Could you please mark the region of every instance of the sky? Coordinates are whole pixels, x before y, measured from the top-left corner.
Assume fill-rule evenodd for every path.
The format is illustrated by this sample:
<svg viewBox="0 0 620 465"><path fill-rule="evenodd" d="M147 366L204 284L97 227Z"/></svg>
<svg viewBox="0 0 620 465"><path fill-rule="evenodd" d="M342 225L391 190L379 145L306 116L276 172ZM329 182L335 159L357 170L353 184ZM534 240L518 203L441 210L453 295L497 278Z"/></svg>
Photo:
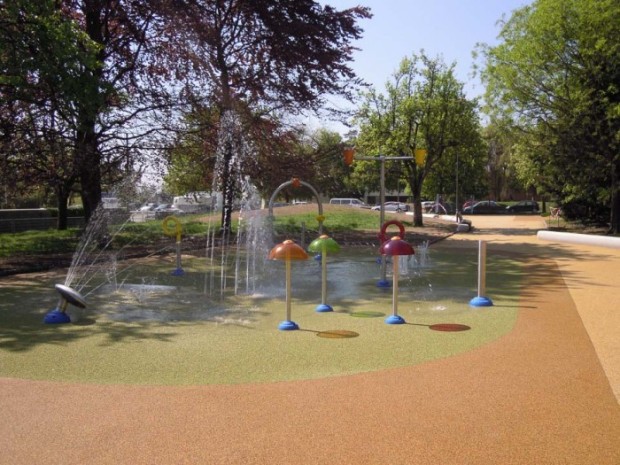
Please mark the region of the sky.
<svg viewBox="0 0 620 465"><path fill-rule="evenodd" d="M370 7L374 18L361 21L359 25L364 29L363 38L353 44L359 49L354 55L354 61L351 65L356 74L380 91L384 91L384 84L389 80L403 58L408 57L422 49L432 58L441 56L446 64L456 63L456 77L463 83L466 95L471 98L480 96L484 90L479 80L471 76L473 60L472 53L478 43L495 44L501 27L497 24L504 14L507 20L510 16L511 12L532 2L531 0L322 0L323 4L328 4L340 10L350 8L358 5Z"/></svg>

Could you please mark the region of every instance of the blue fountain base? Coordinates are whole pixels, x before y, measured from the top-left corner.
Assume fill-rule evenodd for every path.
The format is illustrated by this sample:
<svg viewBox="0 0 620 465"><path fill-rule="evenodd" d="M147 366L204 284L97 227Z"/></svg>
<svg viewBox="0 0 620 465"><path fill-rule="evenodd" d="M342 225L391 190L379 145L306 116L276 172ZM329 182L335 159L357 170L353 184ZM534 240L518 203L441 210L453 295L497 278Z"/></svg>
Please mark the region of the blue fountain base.
<svg viewBox="0 0 620 465"><path fill-rule="evenodd" d="M70 317L64 312L56 308L52 310L46 314L43 320L45 324L63 324L70 323Z"/></svg>
<svg viewBox="0 0 620 465"><path fill-rule="evenodd" d="M294 322L289 320L284 320L286 321L283 321L279 324L278 329L284 331L298 330L299 326Z"/></svg>
<svg viewBox="0 0 620 465"><path fill-rule="evenodd" d="M381 279L383 280L379 280L376 285L380 288L390 288L392 284L391 281Z"/></svg>
<svg viewBox="0 0 620 465"><path fill-rule="evenodd" d="M174 276L182 276L185 274L183 269L181 268L177 268L171 272L171 275Z"/></svg>
<svg viewBox="0 0 620 465"><path fill-rule="evenodd" d="M493 306L493 302L487 297L482 296L479 296L472 298L469 303L470 306L475 307L484 307Z"/></svg>
<svg viewBox="0 0 620 465"><path fill-rule="evenodd" d="M315 310L317 312L329 312L333 311L333 309L330 305L326 304L321 304L317 306Z"/></svg>
<svg viewBox="0 0 620 465"><path fill-rule="evenodd" d="M384 320L386 324L403 324L406 322L405 321L401 316L397 315L392 315L390 316L389 316Z"/></svg>

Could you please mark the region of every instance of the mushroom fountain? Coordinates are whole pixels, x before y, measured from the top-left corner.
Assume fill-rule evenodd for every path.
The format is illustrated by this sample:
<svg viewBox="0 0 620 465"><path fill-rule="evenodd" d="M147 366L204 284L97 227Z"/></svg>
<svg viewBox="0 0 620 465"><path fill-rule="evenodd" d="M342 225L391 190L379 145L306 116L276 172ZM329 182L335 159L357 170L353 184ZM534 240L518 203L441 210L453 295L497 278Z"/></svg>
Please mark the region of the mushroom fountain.
<svg viewBox="0 0 620 465"><path fill-rule="evenodd" d="M332 238L327 235L321 235L320 237L311 242L308 248L309 251L315 253L320 253L322 269L322 297L321 304L316 307L316 312L328 312L333 311L333 308L327 304L327 256L328 252L333 253L338 252L340 248L339 244Z"/></svg>
<svg viewBox="0 0 620 465"><path fill-rule="evenodd" d="M403 240L398 236L394 236L389 240L383 243L380 248L380 253L383 255L387 255L395 257L403 255L414 255L414 248L407 242ZM385 323L390 324L402 324L406 322L402 317L398 315L398 288L399 262L398 258L392 259L393 265L393 281L392 314L385 319Z"/></svg>
<svg viewBox="0 0 620 465"><path fill-rule="evenodd" d="M277 245L269 252L269 260L284 260L286 269L286 319L279 324L278 328L281 330L298 330L299 326L295 322L291 320L291 260L304 260L308 259L308 255L304 250L304 249L291 240L285 240L285 241Z"/></svg>

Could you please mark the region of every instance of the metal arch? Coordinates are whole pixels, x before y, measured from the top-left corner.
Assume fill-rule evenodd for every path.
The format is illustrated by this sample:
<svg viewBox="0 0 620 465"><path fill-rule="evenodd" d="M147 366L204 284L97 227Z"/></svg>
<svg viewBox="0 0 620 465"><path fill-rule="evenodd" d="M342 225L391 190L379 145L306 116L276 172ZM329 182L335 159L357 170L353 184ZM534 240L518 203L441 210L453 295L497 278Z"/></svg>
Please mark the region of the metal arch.
<svg viewBox="0 0 620 465"><path fill-rule="evenodd" d="M269 213L269 218L274 218L273 211L273 204L275 199L281 190L288 186L292 185L295 181L291 180L283 183L275 190L270 198L268 207ZM300 184L310 189L317 201L318 206L318 210L319 216L323 216L323 208L318 193L314 187L306 182L305 181L297 180ZM323 222L319 220L319 234L322 234L322 230Z"/></svg>

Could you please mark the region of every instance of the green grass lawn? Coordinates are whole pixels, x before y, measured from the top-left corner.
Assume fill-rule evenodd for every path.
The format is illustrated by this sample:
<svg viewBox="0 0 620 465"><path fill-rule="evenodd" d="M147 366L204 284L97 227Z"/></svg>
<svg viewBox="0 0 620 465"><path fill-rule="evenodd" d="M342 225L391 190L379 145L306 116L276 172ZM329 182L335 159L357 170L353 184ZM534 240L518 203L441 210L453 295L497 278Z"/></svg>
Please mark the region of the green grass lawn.
<svg viewBox="0 0 620 465"><path fill-rule="evenodd" d="M78 228L63 231L51 230L0 234L0 259L17 255L69 253L77 248L82 233ZM341 207L325 206L324 214L325 218L324 225L325 232L330 233L355 230L369 230L378 229L378 213L373 211ZM162 225L162 220L152 220L142 223L127 223L108 226L107 234L113 238L112 247L118 248L128 245L138 246L166 239ZM283 209L274 209L274 229L277 234L300 233L303 224L309 231L318 229L316 206L304 206L297 209L286 209L286 213L282 213ZM178 218L183 228L183 236L203 237L219 229L220 213L209 215L187 215ZM237 233L239 228L244 228L248 222L235 218L232 224L233 234ZM261 215L266 215L266 211L262 211ZM412 224L405 222L406 226Z"/></svg>

